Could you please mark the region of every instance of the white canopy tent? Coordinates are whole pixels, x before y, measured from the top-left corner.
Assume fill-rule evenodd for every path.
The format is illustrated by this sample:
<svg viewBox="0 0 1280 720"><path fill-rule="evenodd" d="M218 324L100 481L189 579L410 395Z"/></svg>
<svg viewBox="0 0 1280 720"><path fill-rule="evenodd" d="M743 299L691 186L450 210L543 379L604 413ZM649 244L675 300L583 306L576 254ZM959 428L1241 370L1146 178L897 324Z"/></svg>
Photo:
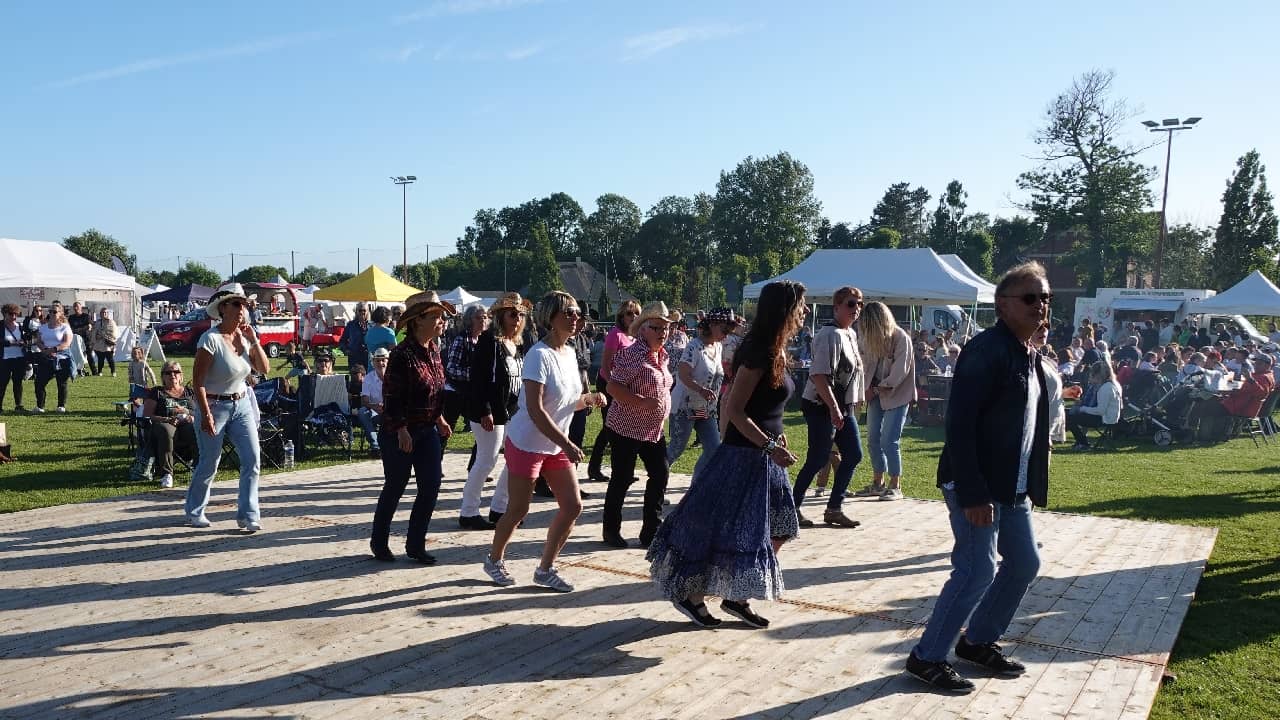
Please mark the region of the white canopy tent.
<svg viewBox="0 0 1280 720"><path fill-rule="evenodd" d="M97 264L66 249L57 243L0 238L0 303L14 302L26 311L35 303L46 305L58 300L69 308L75 300L85 304L95 316L100 307L110 308L117 324L121 326L135 325L140 311L139 296L152 291L137 284L133 278Z"/></svg>
<svg viewBox="0 0 1280 720"><path fill-rule="evenodd" d="M1212 297L1194 304L1189 303L1186 309L1188 313L1208 313L1216 315L1243 315L1280 316L1280 289L1274 284L1260 271L1255 270L1245 278L1227 290Z"/></svg>
<svg viewBox="0 0 1280 720"><path fill-rule="evenodd" d="M470 305L480 303L484 303L484 299L469 292L463 286L459 286L441 296L441 299L452 303L459 311Z"/></svg>
<svg viewBox="0 0 1280 720"><path fill-rule="evenodd" d="M967 268L957 257L955 261L968 273L956 269L929 248L885 249L817 250L794 268L773 278L745 286L743 296L748 299L757 299L766 283L781 280L791 280L803 283L807 289L807 298L812 302L828 302L838 288L849 285L859 288L867 300L876 300L892 305L911 305L928 303L973 305L979 302L994 302L994 287Z"/></svg>
<svg viewBox="0 0 1280 720"><path fill-rule="evenodd" d="M974 271L956 254L943 254L938 257L953 270L960 274L978 287L979 291L977 303L993 304L995 300L995 294L996 286L979 275Z"/></svg>

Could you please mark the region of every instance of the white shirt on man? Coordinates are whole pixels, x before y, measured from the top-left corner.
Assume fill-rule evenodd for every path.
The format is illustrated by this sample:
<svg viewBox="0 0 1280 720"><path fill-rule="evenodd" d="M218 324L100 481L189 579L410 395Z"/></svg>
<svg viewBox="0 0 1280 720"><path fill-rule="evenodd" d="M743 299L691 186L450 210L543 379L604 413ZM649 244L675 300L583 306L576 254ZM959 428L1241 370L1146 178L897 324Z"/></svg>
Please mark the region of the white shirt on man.
<svg viewBox="0 0 1280 720"><path fill-rule="evenodd" d="M361 394L362 398L367 398L372 404L383 404L383 380L376 371L367 373L362 381Z"/></svg>
<svg viewBox="0 0 1280 720"><path fill-rule="evenodd" d="M556 351L540 340L529 350L524 359L521 379L543 385L542 404L552 423L567 433L578 401L583 391L575 350L569 343ZM506 439L518 448L527 452L549 455L558 454L562 449L535 427L526 407L526 398L521 390L518 411L506 424Z"/></svg>

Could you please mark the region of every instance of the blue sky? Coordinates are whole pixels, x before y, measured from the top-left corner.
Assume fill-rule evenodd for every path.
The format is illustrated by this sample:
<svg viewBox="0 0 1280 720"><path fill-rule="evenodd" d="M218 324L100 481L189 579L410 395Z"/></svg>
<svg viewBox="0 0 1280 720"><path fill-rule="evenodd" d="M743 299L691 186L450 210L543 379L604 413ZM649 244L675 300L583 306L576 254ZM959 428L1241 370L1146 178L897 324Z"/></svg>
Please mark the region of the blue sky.
<svg viewBox="0 0 1280 720"><path fill-rule="evenodd" d="M719 174L747 156L787 151L810 167L825 214L834 221L864 221L888 184L906 180L937 195L953 177L965 183L971 211L1014 215L1017 175L1032 166L1032 136L1047 103L1079 74L1094 67L1117 71L1116 92L1138 110L1129 140L1151 142L1138 119L1202 115L1201 126L1174 139L1170 222L1216 223L1220 194L1238 156L1255 147L1280 177L1280 142L1274 129L1280 5L1272 2L877 3L854 2L491 0L357 2L0 2L0 236L52 241L94 226L127 243L144 267L165 268L192 257L224 272L251 264L312 265L356 271L356 252L389 270L401 254L401 195L388 176L413 173L420 179L407 193L411 261L447 254L477 208L511 205L559 191L571 193L589 213L602 192L623 193L645 210L663 195L713 192ZM1164 170L1162 147L1147 151L1143 160Z"/></svg>

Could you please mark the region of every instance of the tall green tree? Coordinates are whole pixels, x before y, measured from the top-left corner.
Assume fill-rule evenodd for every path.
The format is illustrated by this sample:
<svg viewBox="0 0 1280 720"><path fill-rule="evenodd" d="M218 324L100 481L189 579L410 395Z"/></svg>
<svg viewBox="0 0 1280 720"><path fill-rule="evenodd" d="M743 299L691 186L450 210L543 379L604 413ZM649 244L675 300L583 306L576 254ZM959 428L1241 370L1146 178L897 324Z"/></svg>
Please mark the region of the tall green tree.
<svg viewBox="0 0 1280 720"><path fill-rule="evenodd" d="M759 159L748 156L732 172L721 172L713 204L712 225L721 257L736 255L757 258L770 251L777 253L783 265L791 268L813 249L813 239L821 218L821 204L814 195L814 179L807 166L783 152L776 155Z"/></svg>
<svg viewBox="0 0 1280 720"><path fill-rule="evenodd" d="M504 248L504 234L498 218L498 211L494 209L483 209L476 212L472 224L466 227L462 236L456 240L457 253L465 258L479 261L496 253L506 250L524 248Z"/></svg>
<svg viewBox="0 0 1280 720"><path fill-rule="evenodd" d="M1066 259L1089 290L1107 286L1125 286L1131 262L1143 262L1149 257L1156 229L1147 210L1153 204L1149 185L1156 171L1133 160L1143 148L1119 141L1120 135L1133 118L1123 100L1112 100L1111 92L1114 73L1094 70L1079 77L1047 107L1043 125L1033 138L1040 149L1039 166L1018 176L1018 186L1031 196L1024 206L1052 233L1076 230L1079 239Z"/></svg>
<svg viewBox="0 0 1280 720"><path fill-rule="evenodd" d="M539 222L531 230L531 235L533 239L532 258L528 282L529 291L528 295L532 298L540 298L550 291L563 289L558 266L547 229L545 223Z"/></svg>
<svg viewBox="0 0 1280 720"><path fill-rule="evenodd" d="M641 225L641 212L636 204L622 195L606 193L596 199L597 208L585 220L575 256L580 257L615 281L620 277L630 277L639 271L633 254L633 240Z"/></svg>
<svg viewBox="0 0 1280 720"><path fill-rule="evenodd" d="M909 183L902 182L891 185L874 208L868 224L873 231L880 228L889 228L895 230L900 237L899 247L922 247L927 244L928 238L925 217L927 204L931 196L922 186L912 190Z"/></svg>
<svg viewBox="0 0 1280 720"><path fill-rule="evenodd" d="M408 284L416 288L424 290L441 288L439 270L435 262L409 263L408 270ZM391 275L399 279L404 277L404 264L395 264ZM448 288L456 287L456 285Z"/></svg>
<svg viewBox="0 0 1280 720"><path fill-rule="evenodd" d="M1275 257L1280 248L1277 236L1277 218L1266 180L1266 170L1256 150L1251 150L1239 159L1222 197L1223 211L1216 231L1211 263L1213 284L1217 289L1224 289L1237 282L1254 270L1261 270L1275 280L1277 275Z"/></svg>
<svg viewBox="0 0 1280 720"><path fill-rule="evenodd" d="M314 265L307 265L292 278L294 282L306 285L323 285L328 283L329 273L327 269Z"/></svg>
<svg viewBox="0 0 1280 720"><path fill-rule="evenodd" d="M1212 288L1215 282L1210 273L1210 257L1214 235L1214 229L1194 226L1190 224L1179 224L1168 228L1162 265L1162 285L1172 288Z"/></svg>
<svg viewBox="0 0 1280 720"><path fill-rule="evenodd" d="M899 231L890 227L879 227L872 232L865 242L864 247L871 249L893 249L901 247L902 243L902 237Z"/></svg>
<svg viewBox="0 0 1280 720"><path fill-rule="evenodd" d="M989 231L993 239L993 276L1000 273L1024 261L1026 253L1040 246L1044 239L1044 229L1042 225L1031 219L1021 216L1017 216L1008 219L998 218L991 223Z"/></svg>
<svg viewBox="0 0 1280 720"><path fill-rule="evenodd" d="M967 194L958 180L952 180L940 198L929 228L929 246L939 253L959 253L962 233L964 229L965 211L967 204Z"/></svg>
<svg viewBox="0 0 1280 720"><path fill-rule="evenodd" d="M584 210L576 200L566 193L558 191L539 201L539 217L545 223L553 251L557 258L568 259L577 247L585 218Z"/></svg>
<svg viewBox="0 0 1280 720"><path fill-rule="evenodd" d="M993 277L993 256L994 238L988 231L975 228L962 230L959 234L954 252L976 273L984 277Z"/></svg>
<svg viewBox="0 0 1280 720"><path fill-rule="evenodd" d="M136 255L132 254L125 245L113 237L94 228L91 228L82 233L63 238L61 246L80 256L105 267L113 269L112 256L119 258L124 265L126 274L134 274L137 269Z"/></svg>
<svg viewBox="0 0 1280 720"><path fill-rule="evenodd" d="M190 284L202 285L208 287L217 287L223 283L222 276L211 268L197 261L187 261L184 265L173 277L173 283L164 283L173 287Z"/></svg>
<svg viewBox="0 0 1280 720"><path fill-rule="evenodd" d="M234 277L234 281L242 283L251 282L274 282L278 276L287 277L287 272L284 267L264 265L257 265L247 267L237 272Z"/></svg>

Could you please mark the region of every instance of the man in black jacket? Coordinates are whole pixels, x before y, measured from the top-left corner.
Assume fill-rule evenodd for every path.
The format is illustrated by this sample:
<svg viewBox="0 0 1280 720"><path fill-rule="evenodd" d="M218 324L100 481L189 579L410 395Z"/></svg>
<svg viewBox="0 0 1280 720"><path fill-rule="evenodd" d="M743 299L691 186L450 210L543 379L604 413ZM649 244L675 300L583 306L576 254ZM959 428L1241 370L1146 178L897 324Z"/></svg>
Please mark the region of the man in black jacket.
<svg viewBox="0 0 1280 720"><path fill-rule="evenodd" d="M946 421L946 438L938 469L937 483L943 490L955 539L952 573L942 589L922 638L907 660L906 672L945 691L968 693L975 685L958 674L946 660L952 646L959 658L1002 675L1020 675L1026 667L1006 657L996 643L1008 627L1026 591L1038 573L1040 562L1031 522L1031 505L1045 506L1047 500L1049 453L1048 393L1043 368L1027 341L1047 319L1051 295L1043 266L1033 262L1010 269L995 290L998 323L965 345L955 368Z"/></svg>

